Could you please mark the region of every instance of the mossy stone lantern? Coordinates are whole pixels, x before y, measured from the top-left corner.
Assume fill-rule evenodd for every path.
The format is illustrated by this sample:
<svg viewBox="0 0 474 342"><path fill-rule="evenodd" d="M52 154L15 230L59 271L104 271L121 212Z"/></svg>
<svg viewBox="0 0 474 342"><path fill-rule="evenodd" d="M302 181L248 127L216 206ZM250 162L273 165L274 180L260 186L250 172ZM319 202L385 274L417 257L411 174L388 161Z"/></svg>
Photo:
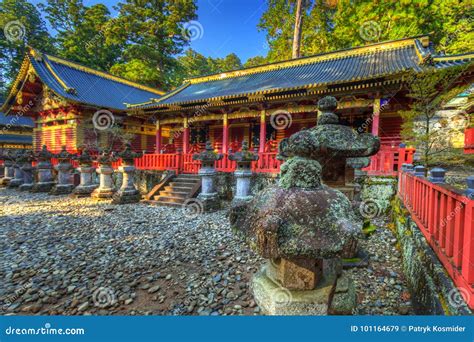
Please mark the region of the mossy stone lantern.
<svg viewBox="0 0 474 342"><path fill-rule="evenodd" d="M89 152L88 148L84 148L81 152L81 154L74 157L74 159L78 162L79 166L77 169L80 174L80 183L73 191L72 197L78 198L91 196L90 195L98 185L93 183L93 176L95 169L93 166L93 159Z"/></svg>
<svg viewBox="0 0 474 342"><path fill-rule="evenodd" d="M210 141L207 140L205 150L198 154L193 155L193 160L201 161L201 167L198 173L201 177L201 192L197 197L202 203L204 211L212 211L220 208L220 201L215 186L215 178L217 174L215 167L215 162L222 159L223 155L215 152Z"/></svg>
<svg viewBox="0 0 474 342"><path fill-rule="evenodd" d="M136 170L134 162L135 159L141 157L144 153L137 153L133 152L132 148L130 143L127 143L124 150L116 155L122 159L122 164L119 168L118 171L122 173L122 184L119 190L114 194L112 203L117 204L135 203L140 201L141 197L140 193L135 186L133 180L133 176Z"/></svg>
<svg viewBox="0 0 474 342"><path fill-rule="evenodd" d="M337 104L334 98L324 98L318 103L322 113L318 120L318 126L294 134L280 143L279 153L286 161L281 166L280 179L278 185L261 190L251 201L235 203L232 207L228 216L233 230L245 239L258 254L270 261L253 277L252 286L254 297L264 313L278 315L307 315L350 314L356 305L355 287L347 277L342 277L340 271L340 259L349 246L354 246L357 236L361 233L362 223L353 211L351 201L341 192L323 183L325 179L338 179L344 175L347 158L367 157L377 152L380 140L369 134L358 135L349 128L338 124L338 116L333 112ZM329 164L331 160L335 160L335 169Z"/></svg>
<svg viewBox="0 0 474 342"><path fill-rule="evenodd" d="M232 202L243 201L248 201L252 198L250 188L252 174L251 167L251 163L259 159L259 155L248 150L248 141L243 141L241 151L234 153L229 153L229 160L236 161L237 167L234 173L236 180L236 191Z"/></svg>
<svg viewBox="0 0 474 342"><path fill-rule="evenodd" d="M58 159L58 164L54 167L57 172L57 180L56 184L51 191L50 194L55 195L67 194L71 193L74 188L71 178L71 172L74 168L71 162L75 155L68 152L66 146L62 146L61 151L54 157Z"/></svg>
<svg viewBox="0 0 474 342"><path fill-rule="evenodd" d="M37 173L38 181L34 185L31 192L48 192L52 189L55 184L53 175L52 171L52 167L51 158L53 158L53 154L47 149L46 145L43 145L41 150L37 153L35 155L37 162Z"/></svg>

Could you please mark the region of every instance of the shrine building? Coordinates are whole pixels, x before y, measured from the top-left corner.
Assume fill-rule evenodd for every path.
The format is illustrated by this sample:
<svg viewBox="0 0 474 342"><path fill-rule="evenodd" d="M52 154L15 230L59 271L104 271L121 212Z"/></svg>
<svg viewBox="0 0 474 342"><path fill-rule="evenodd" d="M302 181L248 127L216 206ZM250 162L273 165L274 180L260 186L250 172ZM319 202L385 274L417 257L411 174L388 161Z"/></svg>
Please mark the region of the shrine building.
<svg viewBox="0 0 474 342"><path fill-rule="evenodd" d="M131 117L125 114L126 104L146 101L152 98L160 97L164 92L148 87L56 57L41 53L29 47L19 72L4 103L0 109L5 113L7 118L22 120L29 118L34 123L32 144L35 151L46 145L51 152L58 152L64 144L70 152L75 152L83 146L91 148L99 147L117 149L121 149L123 144L122 135L130 135L134 150L153 152L155 145L155 125L141 118ZM103 116L99 120L105 120L108 130L96 125L93 120L96 112Z"/></svg>
<svg viewBox="0 0 474 342"><path fill-rule="evenodd" d="M232 171L236 166L226 158L229 150L238 151L244 139L249 143L250 148L259 151L260 159L252 168L257 172L278 172L280 163L276 158L278 141L298 131L316 125L317 114L316 103L323 96L330 95L337 98L340 121L351 126L358 132L369 132L380 137L381 143L380 152L372 158L371 164L367 169L370 174L395 174L397 170L399 145L402 120L398 111L409 109L410 100L405 82L408 74L421 72L429 67L442 68L465 65L462 81L472 80L474 53L446 56L436 55L428 36L423 35L332 52L233 71L189 79L184 84L162 96L140 103L127 105L130 116L156 120L156 153L141 161L141 168L177 168L182 172L195 173L199 167L192 160L192 154L203 150L205 141L210 140L216 150L224 154L224 159L218 162L217 167L219 171ZM181 159L177 160L169 157L179 154Z"/></svg>

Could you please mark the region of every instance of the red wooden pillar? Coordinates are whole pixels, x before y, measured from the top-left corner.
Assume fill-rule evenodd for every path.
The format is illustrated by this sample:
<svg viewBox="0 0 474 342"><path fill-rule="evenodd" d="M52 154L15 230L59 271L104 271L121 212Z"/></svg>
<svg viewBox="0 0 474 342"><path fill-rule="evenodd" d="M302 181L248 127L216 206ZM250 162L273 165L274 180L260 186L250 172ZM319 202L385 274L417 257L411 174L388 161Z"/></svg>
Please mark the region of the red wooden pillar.
<svg viewBox="0 0 474 342"><path fill-rule="evenodd" d="M156 137L155 152L156 154L160 154L162 149L162 129L159 120L157 120L156 123Z"/></svg>
<svg viewBox="0 0 474 342"><path fill-rule="evenodd" d="M259 149L259 153L263 153L265 152L266 134L266 111L264 110L262 110L260 116L260 124Z"/></svg>
<svg viewBox="0 0 474 342"><path fill-rule="evenodd" d="M189 150L189 131L188 120L186 116L183 121L183 154L187 154Z"/></svg>
<svg viewBox="0 0 474 342"><path fill-rule="evenodd" d="M222 152L223 154L227 154L228 153L229 145L229 139L228 134L229 136L228 121L228 115L229 114L225 113L223 115L223 125Z"/></svg>
<svg viewBox="0 0 474 342"><path fill-rule="evenodd" d="M376 136L379 136L380 113L380 98L375 98L377 99L374 99L373 109L372 126L372 134Z"/></svg>

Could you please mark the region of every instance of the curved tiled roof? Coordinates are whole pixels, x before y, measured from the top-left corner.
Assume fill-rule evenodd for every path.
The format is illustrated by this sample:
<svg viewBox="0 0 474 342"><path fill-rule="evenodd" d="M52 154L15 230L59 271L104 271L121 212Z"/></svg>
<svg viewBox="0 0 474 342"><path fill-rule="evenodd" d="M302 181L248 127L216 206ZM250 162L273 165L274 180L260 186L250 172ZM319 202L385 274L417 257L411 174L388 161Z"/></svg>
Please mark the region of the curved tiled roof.
<svg viewBox="0 0 474 342"><path fill-rule="evenodd" d="M6 117L4 113L0 112L0 125L4 126L9 125L13 127L17 126L28 127L34 127L34 123L32 119L28 117L22 116L16 116L14 115Z"/></svg>
<svg viewBox="0 0 474 342"><path fill-rule="evenodd" d="M31 135L25 135L5 134L0 134L0 143L23 144L27 144L25 145L31 144L33 143L33 139Z"/></svg>
<svg viewBox="0 0 474 342"><path fill-rule="evenodd" d="M474 59L474 54L469 57L457 56L433 56L434 51L426 35L393 41L380 43L276 63L245 69L191 79L180 87L164 95L160 99L130 106L130 108L171 108L175 106L201 104L211 101L229 100L249 96L262 95L280 92L369 80L403 73L408 70L422 71L425 63L430 63L440 68L463 64L467 59Z"/></svg>
<svg viewBox="0 0 474 342"><path fill-rule="evenodd" d="M20 73L12 89L7 102L13 98L18 90L17 83L21 82L21 78L25 76L27 70L30 64L34 69L40 79L52 90L58 95L74 102L99 107L121 110L125 109L127 103L134 103L148 101L152 98L159 98L163 93L162 91L141 85L107 73L98 71L60 58L41 53L32 48L29 48Z"/></svg>

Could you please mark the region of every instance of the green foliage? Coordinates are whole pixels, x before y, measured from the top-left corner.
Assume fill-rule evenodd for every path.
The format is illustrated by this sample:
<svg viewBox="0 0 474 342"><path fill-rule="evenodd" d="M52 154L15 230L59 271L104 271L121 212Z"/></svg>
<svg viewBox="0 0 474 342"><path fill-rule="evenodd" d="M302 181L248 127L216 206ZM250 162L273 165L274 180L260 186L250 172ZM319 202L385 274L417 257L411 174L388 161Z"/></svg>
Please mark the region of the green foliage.
<svg viewBox="0 0 474 342"><path fill-rule="evenodd" d="M450 138L453 134L453 128L449 125L436 117L438 113L448 101L461 92L463 88L455 86L455 83L466 66L439 70L433 67L422 73L412 73L407 80L407 86L409 90L408 96L413 100L409 110L399 112L403 120L402 129L402 138L410 145L416 146L417 150L421 157L421 163L426 167L432 166L434 162L437 166L440 160L447 162L454 159L455 155L459 154L453 146Z"/></svg>
<svg viewBox="0 0 474 342"><path fill-rule="evenodd" d="M107 43L123 46L123 50L119 61L111 68L111 72L137 82L145 81L148 85L166 89L173 83L173 73L178 67L174 56L182 52L183 48L189 43L189 36L184 25L188 22L196 18L196 5L194 0L175 1L171 0L126 0L117 5L118 17L112 21L105 33ZM147 76L141 76L144 69Z"/></svg>
<svg viewBox="0 0 474 342"><path fill-rule="evenodd" d="M377 229L377 226L376 226L368 220L365 220L363 224L362 231L365 236L369 236L373 234Z"/></svg>
<svg viewBox="0 0 474 342"><path fill-rule="evenodd" d="M261 56L250 57L244 64L245 69L246 68L253 67L265 64L267 63L265 57Z"/></svg>
<svg viewBox="0 0 474 342"><path fill-rule="evenodd" d="M206 57L192 49L188 49L184 54L184 55L177 57L178 65L171 81L171 85L178 86L186 79L217 73L234 70L242 68L242 64L237 55L233 53L228 55L224 58L218 58Z"/></svg>
<svg viewBox="0 0 474 342"><path fill-rule="evenodd" d="M431 33L434 42L441 51L448 53L460 53L474 50L474 32L472 28L473 2L457 0L390 0L384 1L362 0L350 0L328 1L306 0L303 18L302 41L301 51L303 55L309 55L389 40L398 39L421 34ZM268 62L272 62L291 58L291 51L295 18L295 0L267 0L268 8L260 19L259 28L267 33L267 40L270 50L266 58Z"/></svg>
<svg viewBox="0 0 474 342"><path fill-rule="evenodd" d="M9 81L13 80L17 73L25 54L27 45L36 46L41 47L44 52L54 52L52 41L45 24L35 6L29 3L25 0L0 0L0 98L4 97L6 92Z"/></svg>
<svg viewBox="0 0 474 342"><path fill-rule="evenodd" d="M46 4L40 4L39 7L44 11L51 26L57 33L55 40L58 47L58 56L75 61L96 69L104 71L108 71L120 56L121 50L121 45L108 42L105 37L105 33L113 21L111 18L108 8L103 4L99 4L88 7L83 4L83 0L47 0Z"/></svg>

